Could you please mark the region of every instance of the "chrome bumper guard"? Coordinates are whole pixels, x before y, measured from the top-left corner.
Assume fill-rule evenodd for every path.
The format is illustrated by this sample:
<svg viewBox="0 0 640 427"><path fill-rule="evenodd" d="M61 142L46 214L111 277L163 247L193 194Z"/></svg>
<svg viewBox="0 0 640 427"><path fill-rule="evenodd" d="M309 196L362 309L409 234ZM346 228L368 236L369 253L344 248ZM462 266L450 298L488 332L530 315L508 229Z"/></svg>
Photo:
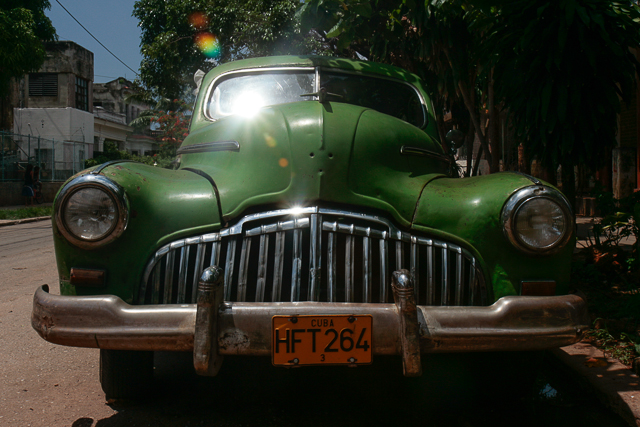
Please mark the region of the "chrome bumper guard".
<svg viewBox="0 0 640 427"><path fill-rule="evenodd" d="M402 355L405 376L417 376L421 374L420 353L445 352L540 350L576 343L589 325L586 300L578 294L548 297L514 296L503 297L490 306L478 307L446 306L416 306L413 298L411 281L405 269L393 274L394 304L304 302L274 303L223 302L216 280L221 280L219 272L211 272L200 280L198 304L131 306L115 296L63 296L49 294L46 284L35 292L31 326L47 341L61 345L121 350L171 351L193 351L196 370L203 375L216 375L223 355L246 355L271 356L271 319L275 315L369 314L373 316L373 355Z"/></svg>

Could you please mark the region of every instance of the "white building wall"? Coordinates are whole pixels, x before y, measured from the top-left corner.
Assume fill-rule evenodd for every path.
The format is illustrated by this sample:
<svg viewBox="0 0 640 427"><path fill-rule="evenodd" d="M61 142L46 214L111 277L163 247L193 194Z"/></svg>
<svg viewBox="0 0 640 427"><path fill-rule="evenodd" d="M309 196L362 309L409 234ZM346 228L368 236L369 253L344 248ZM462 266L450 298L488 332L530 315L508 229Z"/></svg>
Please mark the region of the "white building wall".
<svg viewBox="0 0 640 427"><path fill-rule="evenodd" d="M94 127L94 117L92 113L68 107L66 108L36 108L14 109L14 133L22 135L31 135L30 141L27 146L23 140L21 145L24 151L29 151L29 156L36 156L38 147L37 136L41 137L40 149L51 149L53 158L55 162L55 169L66 169L81 170L84 160L93 157ZM53 146L50 140L54 141Z"/></svg>

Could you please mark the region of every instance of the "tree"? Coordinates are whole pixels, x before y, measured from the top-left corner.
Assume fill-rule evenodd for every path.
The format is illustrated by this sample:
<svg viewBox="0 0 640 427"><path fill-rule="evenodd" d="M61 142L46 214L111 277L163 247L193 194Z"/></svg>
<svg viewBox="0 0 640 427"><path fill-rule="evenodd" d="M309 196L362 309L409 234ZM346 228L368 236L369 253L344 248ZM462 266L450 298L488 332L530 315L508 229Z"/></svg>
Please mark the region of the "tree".
<svg viewBox="0 0 640 427"><path fill-rule="evenodd" d="M129 125L137 129L143 129L155 123L161 133L156 139L159 144L161 158L176 158L176 152L188 134L189 121L186 114L189 110L188 104L181 100L176 99L172 100L165 98L161 98L156 104L153 109L143 111L137 118L132 121Z"/></svg>
<svg viewBox="0 0 640 427"><path fill-rule="evenodd" d="M398 65L419 75L428 83L428 90L438 112L446 110L464 112L458 116L463 119L462 128L468 132L468 152L471 153L474 133L483 147L476 157L480 158L483 151L493 170L497 170L497 163L493 163L487 137L480 121L480 106L487 102L477 96L488 93L487 87L493 81L480 78L481 60L477 53L483 40L482 33L473 24L474 11L461 1L445 2L438 0L419 2L408 0L384 1L342 0L311 0L304 5L300 14L306 27L311 27L327 37L339 53L353 57L366 56L372 60ZM438 127L443 141L445 128L442 114L437 114ZM492 123L496 121L496 110L491 108Z"/></svg>
<svg viewBox="0 0 640 427"><path fill-rule="evenodd" d="M638 64L629 47L640 47L640 13L636 2L610 2L599 0L521 0L441 1L416 2L412 0L367 1L359 0L311 0L304 5L303 17L329 38L337 38L337 47L367 48L372 59L404 66L437 84L434 99L439 107L462 97L480 142L484 136L476 116L479 106L485 106L493 115L499 103L508 113L518 137L528 151L551 170L563 165L563 190L573 199L574 193L573 166L578 163L594 168L601 165L605 152L615 144L616 115L620 108L619 98L630 94L634 86ZM482 145L486 155L488 148L486 141Z"/></svg>
<svg viewBox="0 0 640 427"><path fill-rule="evenodd" d="M312 35L301 33L295 14L300 5L299 0L232 0L224 2L212 2L200 0L171 1L159 0L138 0L135 4L133 14L139 20L142 31L141 50L143 55L140 78L142 85L149 89L153 97L184 98L185 91L194 87L192 75L199 69L207 70L220 63L248 57L284 54L305 54L322 51L322 47Z"/></svg>
<svg viewBox="0 0 640 427"><path fill-rule="evenodd" d="M498 82L497 93L503 100L510 113L517 136L523 141L528 152L553 171L561 165L563 190L570 199L575 199L574 165L581 164L593 169L602 166L607 152L616 145L617 115L620 111L620 98L625 99L634 91L638 63L630 48L640 46L640 10L635 2L612 2L596 0L549 0L527 1L520 0L503 4L487 26L487 49L492 49L489 56Z"/></svg>
<svg viewBox="0 0 640 427"><path fill-rule="evenodd" d="M51 8L48 0L0 0L0 59L0 95L6 94L11 78L20 77L26 73L37 70L45 60L45 50L42 42L57 39L55 31L49 18L45 16L44 10Z"/></svg>

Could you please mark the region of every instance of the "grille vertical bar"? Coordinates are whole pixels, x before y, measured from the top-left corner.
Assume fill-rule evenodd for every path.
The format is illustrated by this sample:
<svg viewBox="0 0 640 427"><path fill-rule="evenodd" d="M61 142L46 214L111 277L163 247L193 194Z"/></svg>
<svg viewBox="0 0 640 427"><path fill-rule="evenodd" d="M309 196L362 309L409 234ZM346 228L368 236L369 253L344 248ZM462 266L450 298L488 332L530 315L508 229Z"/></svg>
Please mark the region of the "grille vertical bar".
<svg viewBox="0 0 640 427"><path fill-rule="evenodd" d="M345 258L345 298L346 302L353 302L354 292L354 262L355 242L353 236L349 235L346 237L345 250L346 255Z"/></svg>
<svg viewBox="0 0 640 427"><path fill-rule="evenodd" d="M237 301L244 302L246 299L247 277L249 266L249 262L251 247L251 238L244 238L242 244L242 248L241 252L239 277L237 291Z"/></svg>
<svg viewBox="0 0 640 427"><path fill-rule="evenodd" d="M380 269L380 301L384 302L388 301L388 294L387 277L389 277L388 264L388 242L386 238L383 238L379 240ZM386 231L384 236L386 237Z"/></svg>
<svg viewBox="0 0 640 427"><path fill-rule="evenodd" d="M203 270L210 265L224 265L224 295L226 301L318 301L364 303L389 302L390 275L392 270L404 268L410 271L415 284L417 303L429 305L487 305L488 297L483 274L478 261L469 250L451 243L398 230L393 224L383 218L354 213L317 208L306 208L302 214L280 211L249 215L234 225L217 232L175 241L160 248L147 264L136 302L140 304L178 304L195 301L198 280Z"/></svg>
<svg viewBox="0 0 640 427"><path fill-rule="evenodd" d="M282 280L284 268L284 250L285 232L277 232L276 235L275 258L274 259L274 280L272 297L272 301L281 301Z"/></svg>
<svg viewBox="0 0 640 427"><path fill-rule="evenodd" d="M301 270L302 266L302 235L301 230L295 228L293 235L293 257L292 268L291 291L291 302L301 301L300 300Z"/></svg>
<svg viewBox="0 0 640 427"><path fill-rule="evenodd" d="M260 302L264 302L265 291L266 287L267 273L267 266L269 243L269 235L263 233L260 237L259 253L258 266L258 275L256 289L256 301Z"/></svg>
<svg viewBox="0 0 640 427"><path fill-rule="evenodd" d="M227 248L225 268L224 287L225 300L230 302L231 298L231 293L233 276L235 265L236 242L236 238L232 236L229 240Z"/></svg>
<svg viewBox="0 0 640 427"><path fill-rule="evenodd" d="M337 240L335 231L337 230L337 223L334 222L331 226L331 230L328 234L328 274L327 297L328 302L336 302L337 271L336 257L337 245Z"/></svg>
<svg viewBox="0 0 640 427"><path fill-rule="evenodd" d="M363 237L363 300L368 303L372 302L371 301L371 285L372 275L371 254L370 237ZM367 229L367 235L370 231L370 229Z"/></svg>
<svg viewBox="0 0 640 427"><path fill-rule="evenodd" d="M319 288L319 284L321 279L321 249L321 234L320 232L321 216L313 213L310 217L310 246L309 287L308 301L317 301Z"/></svg>

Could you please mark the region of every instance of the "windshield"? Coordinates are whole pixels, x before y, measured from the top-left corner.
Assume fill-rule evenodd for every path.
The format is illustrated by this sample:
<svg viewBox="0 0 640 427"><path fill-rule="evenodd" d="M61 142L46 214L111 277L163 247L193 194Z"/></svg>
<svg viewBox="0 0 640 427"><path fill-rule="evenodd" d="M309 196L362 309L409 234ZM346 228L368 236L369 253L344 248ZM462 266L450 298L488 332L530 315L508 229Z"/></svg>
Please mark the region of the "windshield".
<svg viewBox="0 0 640 427"><path fill-rule="evenodd" d="M211 93L207 105L207 116L214 120L236 114L250 116L265 106L304 101L319 101L318 96L308 96L317 93L315 71L288 71L257 72L229 77L219 82ZM320 71L320 86L324 95L323 101L347 103L373 109L403 120L421 128L424 124L424 115L421 98L416 90L410 85L388 79L343 73Z"/></svg>

